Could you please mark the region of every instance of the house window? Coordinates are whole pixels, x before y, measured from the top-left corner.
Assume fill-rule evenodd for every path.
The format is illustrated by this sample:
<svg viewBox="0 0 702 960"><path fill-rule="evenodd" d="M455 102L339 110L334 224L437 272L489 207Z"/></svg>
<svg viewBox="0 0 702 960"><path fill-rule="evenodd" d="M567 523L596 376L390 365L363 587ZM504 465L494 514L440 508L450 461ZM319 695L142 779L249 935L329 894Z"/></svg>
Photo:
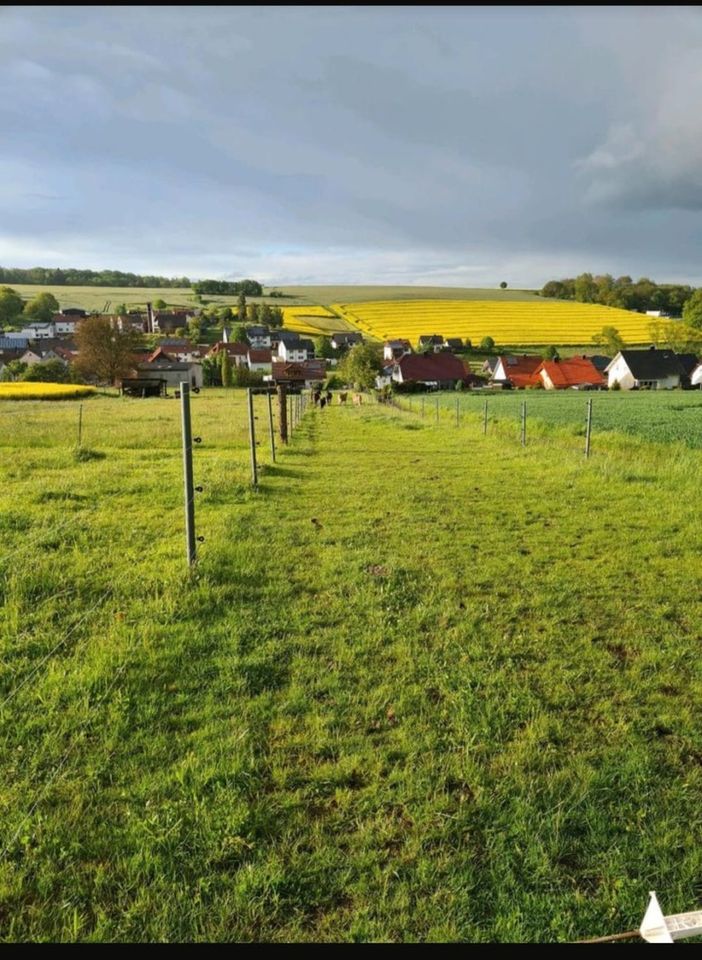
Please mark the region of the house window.
<svg viewBox="0 0 702 960"><path fill-rule="evenodd" d="M648 389L653 390L657 389L658 385L658 381L654 380L641 380L637 382L640 389Z"/></svg>

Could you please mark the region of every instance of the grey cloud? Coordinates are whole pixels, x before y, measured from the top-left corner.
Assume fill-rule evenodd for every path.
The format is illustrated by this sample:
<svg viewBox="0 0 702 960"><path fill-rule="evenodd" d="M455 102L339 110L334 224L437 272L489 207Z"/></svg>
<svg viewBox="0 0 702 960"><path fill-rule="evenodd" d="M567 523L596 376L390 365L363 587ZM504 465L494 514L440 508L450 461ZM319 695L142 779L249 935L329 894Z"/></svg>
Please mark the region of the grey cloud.
<svg viewBox="0 0 702 960"><path fill-rule="evenodd" d="M681 9L655 14L593 8L517 8L211 7L69 7L4 8L0 13L0 117L6 135L0 149L5 175L0 197L1 257L9 250L52 253L65 251L70 263L99 249L103 263L177 272L226 272L247 266L272 276L334 279L433 276L477 283L501 271L534 272L534 283L567 266L666 277L683 266L699 273L689 249L702 239L692 215L702 206L702 126L695 107L702 95L700 15ZM41 194L58 197L41 210Z"/></svg>

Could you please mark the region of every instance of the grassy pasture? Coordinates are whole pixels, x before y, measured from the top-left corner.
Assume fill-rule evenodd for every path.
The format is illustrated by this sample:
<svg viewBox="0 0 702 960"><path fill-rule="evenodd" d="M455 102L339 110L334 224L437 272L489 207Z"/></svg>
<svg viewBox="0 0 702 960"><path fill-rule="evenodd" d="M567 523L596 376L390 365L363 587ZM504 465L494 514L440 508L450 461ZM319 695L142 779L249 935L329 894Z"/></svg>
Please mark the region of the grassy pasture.
<svg viewBox="0 0 702 960"><path fill-rule="evenodd" d="M482 438L480 408L468 396L459 428L447 407L438 424L407 411L372 406L311 411L276 466L270 465L263 433L261 490L249 491L243 392L205 391L193 399L194 432L205 441L196 451L198 532L206 536L195 577L184 576L178 402L100 397L84 403L84 443L105 458L75 462L76 404L0 405L0 527L2 531L0 647L0 935L4 940L545 941L590 936L639 926L649 889L659 889L667 912L691 909L700 897L702 678L697 639L701 610L702 549L696 536L700 451L611 432L601 436L588 463L567 427L544 425L526 449L519 447L509 415ZM670 404L684 394L641 398Z"/></svg>
<svg viewBox="0 0 702 960"><path fill-rule="evenodd" d="M449 300L491 300L508 302L521 301L533 301L544 302L534 291L511 289L419 286L357 285L330 285L284 286L282 291L299 299L300 303L330 304L339 302L350 303L367 301L422 300L426 299Z"/></svg>

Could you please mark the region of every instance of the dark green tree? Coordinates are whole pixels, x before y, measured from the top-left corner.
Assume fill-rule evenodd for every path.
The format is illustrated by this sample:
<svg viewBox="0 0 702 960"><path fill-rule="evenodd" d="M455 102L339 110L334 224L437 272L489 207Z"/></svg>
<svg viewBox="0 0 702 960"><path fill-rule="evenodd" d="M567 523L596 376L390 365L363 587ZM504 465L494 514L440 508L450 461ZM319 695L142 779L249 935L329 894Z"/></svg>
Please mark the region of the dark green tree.
<svg viewBox="0 0 702 960"><path fill-rule="evenodd" d="M238 302L238 306L237 310L239 323L245 324L247 320L247 311L246 296L243 290L239 293Z"/></svg>
<svg viewBox="0 0 702 960"><path fill-rule="evenodd" d="M222 356L221 365L221 378L223 387L227 388L231 388L233 383L232 366L228 352L224 350L221 355Z"/></svg>
<svg viewBox="0 0 702 960"><path fill-rule="evenodd" d="M21 380L28 382L42 382L65 383L70 382L70 372L68 366L58 359L52 359L40 362L31 365L22 375Z"/></svg>
<svg viewBox="0 0 702 960"><path fill-rule="evenodd" d="M0 289L0 323L12 323L16 321L22 313L24 306L24 302L21 297L16 291L9 287L4 287Z"/></svg>
<svg viewBox="0 0 702 960"><path fill-rule="evenodd" d="M59 304L55 297L49 293L45 292L40 294L27 304L24 311L26 317L36 321L47 322L51 320L54 313L59 311Z"/></svg>
<svg viewBox="0 0 702 960"><path fill-rule="evenodd" d="M702 287L693 292L682 308L682 318L684 323L688 326L697 329L702 329Z"/></svg>

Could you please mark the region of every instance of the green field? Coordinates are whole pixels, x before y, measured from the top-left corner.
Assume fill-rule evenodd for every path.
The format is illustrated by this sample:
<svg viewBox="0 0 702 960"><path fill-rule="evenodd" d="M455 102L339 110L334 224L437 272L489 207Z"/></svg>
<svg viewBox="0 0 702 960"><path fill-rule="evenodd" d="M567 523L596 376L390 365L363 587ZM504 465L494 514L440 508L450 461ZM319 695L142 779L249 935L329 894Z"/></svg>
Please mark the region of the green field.
<svg viewBox="0 0 702 960"><path fill-rule="evenodd" d="M539 425L560 427L572 437L584 437L587 401L591 398L593 405L593 436L610 431L626 433L649 441L666 443L672 442L698 449L702 448L702 394L699 390L662 392L638 391L632 392L520 390L516 391L494 391L462 394L459 399L459 419L464 414L482 414L485 400L488 399L489 422L518 423L523 402L527 403L527 422L538 421ZM426 395L424 405L425 419L434 412L437 398L447 417L454 418L457 394L453 391ZM405 397L398 399L402 407L421 411L421 399Z"/></svg>
<svg viewBox="0 0 702 960"><path fill-rule="evenodd" d="M485 290L445 287L342 286L287 286L280 288L264 288L265 293L278 289L290 296L280 298L262 297L247 297L247 302L267 303L280 306L325 304L342 300L350 302L372 299L414 299L425 297L444 299L473 299L534 300L539 298L530 291L517 291ZM24 299L29 300L44 292L52 293L58 300L61 307L78 307L88 310L102 310L107 306L107 312L114 311L118 304L142 306L148 301L163 299L169 306L196 307L195 293L189 288L144 288L77 286L47 286L24 284L10 284ZM209 304L224 305L236 305L238 296L204 295L203 299Z"/></svg>
<svg viewBox="0 0 702 960"><path fill-rule="evenodd" d="M285 286L281 289L295 298L295 302L328 305L332 303L395 300L420 300L424 299L457 300L537 301L544 302L534 291L487 288L438 287L426 286L352 285Z"/></svg>
<svg viewBox="0 0 702 960"><path fill-rule="evenodd" d="M194 432L204 438L195 455L200 562L192 579L184 571L178 401L102 397L83 402L83 443L103 459L75 461L78 403L0 405L1 650L0 667L0 937L5 941L561 941L636 928L654 888L668 913L692 909L701 897L702 673L699 654L702 554L697 531L701 451L613 431L598 434L589 462L569 426L541 425L522 449L508 407L483 438L481 397L460 396L460 426L450 404L436 423L427 414L371 405L308 412L291 445L272 466L263 434L261 490L249 490L243 392L212 390L193 397ZM650 420L683 403L696 418L692 394L611 397L623 430L645 402Z"/></svg>

